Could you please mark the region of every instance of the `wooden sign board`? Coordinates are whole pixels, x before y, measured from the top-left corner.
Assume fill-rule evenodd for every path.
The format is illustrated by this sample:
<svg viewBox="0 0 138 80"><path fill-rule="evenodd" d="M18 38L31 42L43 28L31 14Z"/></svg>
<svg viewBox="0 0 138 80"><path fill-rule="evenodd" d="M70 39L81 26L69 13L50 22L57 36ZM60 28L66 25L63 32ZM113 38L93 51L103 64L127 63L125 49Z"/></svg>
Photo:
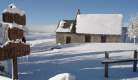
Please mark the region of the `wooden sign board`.
<svg viewBox="0 0 138 80"><path fill-rule="evenodd" d="M27 45L23 43L19 42L20 43L16 43L8 42L10 43L2 48L0 46L0 61L11 59L13 59L19 57L25 56L30 54L30 45Z"/></svg>
<svg viewBox="0 0 138 80"><path fill-rule="evenodd" d="M13 23L13 21L18 24L21 25L26 25L26 16L24 15L22 16L17 13L16 14L10 13L6 12L8 13L3 13L2 16L3 22L9 23Z"/></svg>
<svg viewBox="0 0 138 80"><path fill-rule="evenodd" d="M23 30L21 29L19 29L15 27L11 29L10 28L9 26L8 30L8 34L9 40L22 39L23 37Z"/></svg>

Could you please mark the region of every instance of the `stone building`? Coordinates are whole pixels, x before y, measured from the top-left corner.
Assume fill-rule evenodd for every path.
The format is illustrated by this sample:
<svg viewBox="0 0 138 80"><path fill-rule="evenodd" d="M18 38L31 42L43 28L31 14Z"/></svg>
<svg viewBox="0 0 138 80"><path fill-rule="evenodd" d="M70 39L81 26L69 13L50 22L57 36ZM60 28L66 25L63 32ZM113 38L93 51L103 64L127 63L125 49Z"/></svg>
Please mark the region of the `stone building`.
<svg viewBox="0 0 138 80"><path fill-rule="evenodd" d="M79 8L77 14L77 15L75 20L60 20L58 26L56 30L56 41L57 45L59 43L63 44L74 43L82 43L86 42L101 43L119 43L121 41L121 37L122 25L123 14L80 14Z"/></svg>

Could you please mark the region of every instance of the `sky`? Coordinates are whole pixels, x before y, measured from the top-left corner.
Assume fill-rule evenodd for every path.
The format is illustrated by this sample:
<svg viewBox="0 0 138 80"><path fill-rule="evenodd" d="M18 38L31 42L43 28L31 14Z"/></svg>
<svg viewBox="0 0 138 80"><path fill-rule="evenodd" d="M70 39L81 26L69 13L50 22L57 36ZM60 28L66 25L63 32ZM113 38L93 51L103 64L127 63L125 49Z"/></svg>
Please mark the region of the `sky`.
<svg viewBox="0 0 138 80"><path fill-rule="evenodd" d="M26 25L31 28L34 28L39 27L38 29L46 27L45 28L45 29L52 25L53 25L53 27L57 26L60 20L74 20L76 17L77 10L80 9L81 14L122 14L124 15L123 20L123 24L127 22L129 22L129 20L131 17L131 15L136 16L138 11L138 0L0 0L0 12L2 13L4 10L10 8L7 6L14 3L21 11L25 11L26 13ZM0 17L1 21L2 19L2 17Z"/></svg>

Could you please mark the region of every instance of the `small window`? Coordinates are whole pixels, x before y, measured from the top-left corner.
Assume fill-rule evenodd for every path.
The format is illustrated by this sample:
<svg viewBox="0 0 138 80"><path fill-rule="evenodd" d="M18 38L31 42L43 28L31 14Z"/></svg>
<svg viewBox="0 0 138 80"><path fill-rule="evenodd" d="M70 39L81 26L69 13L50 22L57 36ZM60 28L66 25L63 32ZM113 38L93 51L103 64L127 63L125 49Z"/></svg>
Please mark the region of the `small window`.
<svg viewBox="0 0 138 80"><path fill-rule="evenodd" d="M101 43L106 43L106 37L105 36L101 36Z"/></svg>

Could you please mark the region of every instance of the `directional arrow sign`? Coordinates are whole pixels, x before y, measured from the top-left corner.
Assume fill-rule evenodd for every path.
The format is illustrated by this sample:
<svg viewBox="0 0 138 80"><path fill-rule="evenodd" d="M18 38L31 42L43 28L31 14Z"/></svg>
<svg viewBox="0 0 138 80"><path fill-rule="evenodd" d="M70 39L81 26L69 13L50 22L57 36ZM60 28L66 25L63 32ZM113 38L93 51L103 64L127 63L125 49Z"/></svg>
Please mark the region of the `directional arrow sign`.
<svg viewBox="0 0 138 80"><path fill-rule="evenodd" d="M19 29L15 27L11 29L10 28L9 26L8 30L8 34L9 40L22 39L23 37L23 30L21 29Z"/></svg>
<svg viewBox="0 0 138 80"><path fill-rule="evenodd" d="M13 59L19 57L25 56L30 54L30 45L27 45L23 43L19 42L20 43L16 43L8 42L10 43L4 46L5 47L0 47L0 61L11 59Z"/></svg>

